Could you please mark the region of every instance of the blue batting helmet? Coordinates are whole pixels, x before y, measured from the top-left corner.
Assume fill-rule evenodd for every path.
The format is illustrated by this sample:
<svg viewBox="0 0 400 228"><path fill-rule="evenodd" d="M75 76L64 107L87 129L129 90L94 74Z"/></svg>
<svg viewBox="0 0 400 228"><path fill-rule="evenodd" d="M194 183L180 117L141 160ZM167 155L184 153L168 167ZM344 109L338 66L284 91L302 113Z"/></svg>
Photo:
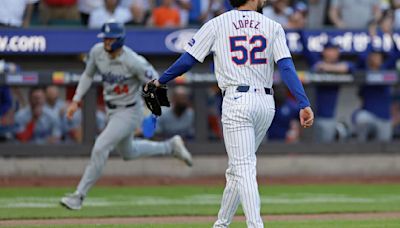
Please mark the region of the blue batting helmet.
<svg viewBox="0 0 400 228"><path fill-rule="evenodd" d="M114 22L110 22L104 24L101 29L101 33L98 34L98 38L115 38L116 40L111 46L111 51L113 51L120 48L124 45L125 37L125 29L123 24L121 23Z"/></svg>

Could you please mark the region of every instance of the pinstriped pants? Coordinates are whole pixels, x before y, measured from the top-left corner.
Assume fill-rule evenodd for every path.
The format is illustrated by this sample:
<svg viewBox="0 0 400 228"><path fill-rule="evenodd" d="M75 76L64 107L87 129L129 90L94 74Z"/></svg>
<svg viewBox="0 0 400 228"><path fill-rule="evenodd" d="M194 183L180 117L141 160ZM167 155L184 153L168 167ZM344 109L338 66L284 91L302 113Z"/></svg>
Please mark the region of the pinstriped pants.
<svg viewBox="0 0 400 228"><path fill-rule="evenodd" d="M275 106L273 96L265 94L263 89L255 93L253 87L246 93L241 93L229 88L228 88L225 95L222 108L222 121L225 145L229 160L228 168L226 171L226 186L223 195L220 210L218 214L218 220L214 223L214 228L228 227L238 207L241 202L246 217L247 227L252 228L257 228L264 227L260 212L261 205L256 176L256 152L266 133L273 119L275 112Z"/></svg>

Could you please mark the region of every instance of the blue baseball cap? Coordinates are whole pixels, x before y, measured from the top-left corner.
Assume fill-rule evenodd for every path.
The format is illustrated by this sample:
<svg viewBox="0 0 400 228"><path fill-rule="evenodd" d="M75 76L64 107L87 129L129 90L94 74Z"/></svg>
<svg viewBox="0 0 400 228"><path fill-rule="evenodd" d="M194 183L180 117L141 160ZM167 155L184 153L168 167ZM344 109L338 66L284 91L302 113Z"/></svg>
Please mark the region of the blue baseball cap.
<svg viewBox="0 0 400 228"><path fill-rule="evenodd" d="M123 23L111 22L110 23L106 23L102 26L101 31L97 36L99 38L124 38L125 36L125 29Z"/></svg>

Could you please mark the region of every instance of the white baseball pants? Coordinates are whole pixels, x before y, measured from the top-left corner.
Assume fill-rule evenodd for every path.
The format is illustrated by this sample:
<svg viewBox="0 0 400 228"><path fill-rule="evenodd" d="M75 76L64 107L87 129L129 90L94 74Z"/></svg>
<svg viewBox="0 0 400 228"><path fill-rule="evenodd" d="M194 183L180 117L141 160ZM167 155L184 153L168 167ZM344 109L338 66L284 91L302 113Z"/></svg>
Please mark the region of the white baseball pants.
<svg viewBox="0 0 400 228"><path fill-rule="evenodd" d="M142 109L136 105L133 107L114 110L109 114L109 120L105 128L96 140L91 153L91 158L87 166L79 184L76 190L81 194L86 195L89 190L100 177L107 160L110 152L115 149L121 154L124 160L129 160L144 156L163 155L172 154L172 149L169 141L161 142L153 142L146 140L133 140L133 132L139 125L142 118Z"/></svg>
<svg viewBox="0 0 400 228"><path fill-rule="evenodd" d="M248 228L259 228L264 227L260 212L261 205L256 176L256 152L266 133L273 119L275 112L275 106L273 96L265 94L263 87L255 90L252 86L248 92L236 92L236 87L231 87L226 90L222 108L222 121L225 145L229 160L228 168L226 171L226 186L223 195L220 210L218 214L218 218L214 225L214 228L228 227L231 222L240 202L241 202L246 218Z"/></svg>

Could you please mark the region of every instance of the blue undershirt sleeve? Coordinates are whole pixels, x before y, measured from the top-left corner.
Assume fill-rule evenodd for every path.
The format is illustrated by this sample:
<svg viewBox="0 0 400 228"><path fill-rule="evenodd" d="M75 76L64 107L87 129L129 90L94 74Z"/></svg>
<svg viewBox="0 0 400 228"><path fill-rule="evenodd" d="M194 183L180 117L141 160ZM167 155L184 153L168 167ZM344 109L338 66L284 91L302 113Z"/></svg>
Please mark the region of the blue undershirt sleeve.
<svg viewBox="0 0 400 228"><path fill-rule="evenodd" d="M198 61L191 55L189 53L185 52L185 53L181 55L179 59L163 73L159 80L159 83L164 84L165 84L170 81L190 70Z"/></svg>
<svg viewBox="0 0 400 228"><path fill-rule="evenodd" d="M310 102L309 101L302 85L297 75L294 64L291 58L286 58L279 60L277 63L281 78L286 85L289 89L290 91L295 97L297 101L300 108L301 109L310 106Z"/></svg>

